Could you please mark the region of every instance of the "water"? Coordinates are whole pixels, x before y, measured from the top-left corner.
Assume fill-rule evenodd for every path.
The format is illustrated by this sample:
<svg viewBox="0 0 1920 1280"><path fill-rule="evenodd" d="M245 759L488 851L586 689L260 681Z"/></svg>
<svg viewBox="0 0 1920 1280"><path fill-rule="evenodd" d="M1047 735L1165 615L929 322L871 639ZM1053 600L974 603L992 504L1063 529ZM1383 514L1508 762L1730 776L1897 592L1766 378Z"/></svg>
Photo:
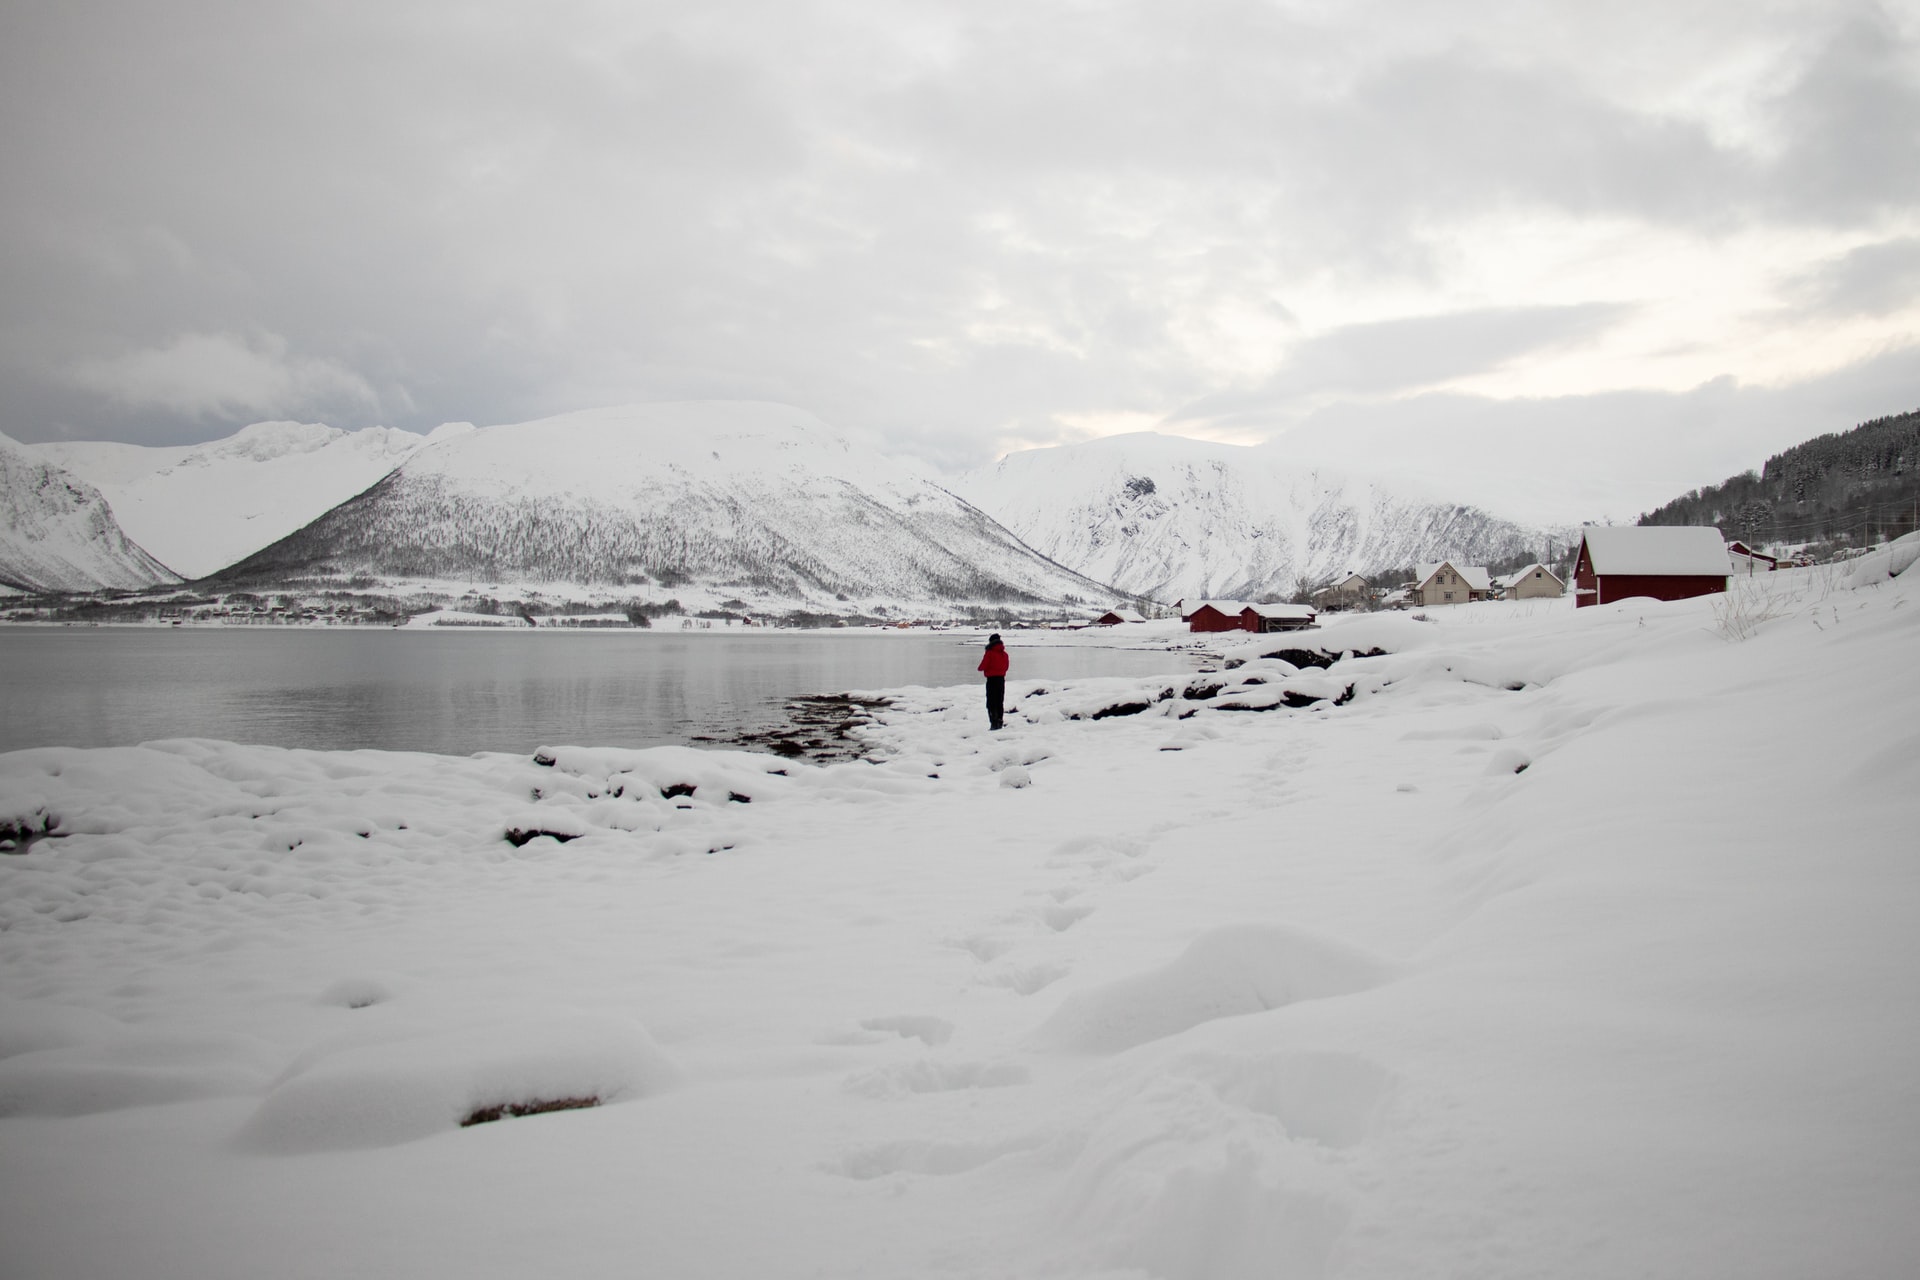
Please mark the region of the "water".
<svg viewBox="0 0 1920 1280"><path fill-rule="evenodd" d="M732 735L778 721L785 700L802 694L921 685L977 684L978 639L923 634L598 632L560 633L280 628L0 628L0 751L48 745L113 746L169 737L212 737L250 743L321 749L378 748L460 754L482 751L529 752L543 743L642 746ZM1080 646L1024 648L1012 644L1015 679L1147 674L1193 667L1186 655Z"/></svg>

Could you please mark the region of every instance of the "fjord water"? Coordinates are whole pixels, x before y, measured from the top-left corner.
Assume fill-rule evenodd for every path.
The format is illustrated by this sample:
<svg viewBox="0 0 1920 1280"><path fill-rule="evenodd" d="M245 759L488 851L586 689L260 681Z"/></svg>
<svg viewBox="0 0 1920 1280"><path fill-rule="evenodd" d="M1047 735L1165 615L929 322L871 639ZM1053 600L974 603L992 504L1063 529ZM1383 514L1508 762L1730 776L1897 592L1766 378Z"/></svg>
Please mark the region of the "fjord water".
<svg viewBox="0 0 1920 1280"><path fill-rule="evenodd" d="M254 744L332 750L371 748L463 755L481 751L529 752L541 744L644 746L729 735L775 723L786 700L803 694L977 683L978 638L939 634L619 631L574 633L210 627L206 628L9 628L0 634L0 751L42 746L116 746L169 737L209 737ZM1187 655L1083 646L1022 648L1015 642L1014 677L1053 679L1190 669Z"/></svg>

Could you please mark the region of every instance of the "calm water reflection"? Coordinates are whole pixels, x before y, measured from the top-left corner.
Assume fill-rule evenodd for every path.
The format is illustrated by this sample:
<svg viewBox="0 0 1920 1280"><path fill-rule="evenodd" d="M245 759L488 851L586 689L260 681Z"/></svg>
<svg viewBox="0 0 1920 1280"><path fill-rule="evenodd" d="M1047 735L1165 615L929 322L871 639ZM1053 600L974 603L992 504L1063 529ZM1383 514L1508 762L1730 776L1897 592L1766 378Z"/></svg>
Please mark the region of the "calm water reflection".
<svg viewBox="0 0 1920 1280"><path fill-rule="evenodd" d="M184 736L323 749L382 748L464 754L476 751L526 752L543 743L643 746L760 727L775 719L784 700L803 693L975 682L978 642L951 636L873 634L500 633L248 628L0 628L0 751L47 745L105 746ZM1015 643L1015 676L1034 678L1143 674L1192 667L1184 655L1079 647L1022 649Z"/></svg>

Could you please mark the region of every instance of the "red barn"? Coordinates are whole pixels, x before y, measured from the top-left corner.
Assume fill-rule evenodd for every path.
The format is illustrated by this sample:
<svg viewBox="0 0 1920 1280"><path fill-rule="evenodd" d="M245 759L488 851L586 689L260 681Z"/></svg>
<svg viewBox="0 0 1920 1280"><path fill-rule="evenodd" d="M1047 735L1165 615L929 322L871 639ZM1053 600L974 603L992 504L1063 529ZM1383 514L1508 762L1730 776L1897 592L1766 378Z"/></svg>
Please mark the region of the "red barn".
<svg viewBox="0 0 1920 1280"><path fill-rule="evenodd" d="M1189 623L1191 632L1213 632L1243 630L1241 613L1248 606L1238 601L1209 600L1196 603L1184 617ZM1183 610L1186 604L1183 600Z"/></svg>
<svg viewBox="0 0 1920 1280"><path fill-rule="evenodd" d="M1686 526L1591 526L1585 527L1574 570L1576 607L1609 603L1632 597L1676 600L1725 591L1732 566L1718 528Z"/></svg>

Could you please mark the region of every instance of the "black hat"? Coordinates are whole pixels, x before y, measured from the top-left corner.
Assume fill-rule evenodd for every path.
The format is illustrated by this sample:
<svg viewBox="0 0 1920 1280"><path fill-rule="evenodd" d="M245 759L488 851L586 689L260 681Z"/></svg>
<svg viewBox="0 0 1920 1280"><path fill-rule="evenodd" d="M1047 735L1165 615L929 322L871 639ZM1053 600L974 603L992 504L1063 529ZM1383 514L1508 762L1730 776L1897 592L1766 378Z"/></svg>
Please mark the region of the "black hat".
<svg viewBox="0 0 1920 1280"><path fill-rule="evenodd" d="M988 638L987 645L990 647L1001 644L1001 636L997 633L993 633Z"/></svg>

